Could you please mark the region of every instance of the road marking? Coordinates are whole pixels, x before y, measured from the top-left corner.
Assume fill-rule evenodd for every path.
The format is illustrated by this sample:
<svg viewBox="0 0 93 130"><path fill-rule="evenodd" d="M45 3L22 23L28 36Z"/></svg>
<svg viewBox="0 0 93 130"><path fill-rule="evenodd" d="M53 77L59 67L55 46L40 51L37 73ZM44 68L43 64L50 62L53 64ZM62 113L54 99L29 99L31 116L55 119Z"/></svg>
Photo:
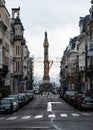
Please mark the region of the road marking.
<svg viewBox="0 0 93 130"><path fill-rule="evenodd" d="M88 113L82 113L82 115L86 116L90 116L90 114Z"/></svg>
<svg viewBox="0 0 93 130"><path fill-rule="evenodd" d="M43 127L44 126L40 127L40 126L35 127L37 126L33 127L29 127L32 129L39 129L42 130L40 129L46 130L44 129L49 129L51 127L47 126Z"/></svg>
<svg viewBox="0 0 93 130"><path fill-rule="evenodd" d="M52 117L53 118L57 117L55 115L55 114L51 114L47 116L50 118Z"/></svg>
<svg viewBox="0 0 93 130"><path fill-rule="evenodd" d="M43 118L43 115L39 115L35 116L35 119L38 119Z"/></svg>
<svg viewBox="0 0 93 130"><path fill-rule="evenodd" d="M72 113L72 116L76 117L74 116L80 116L80 115L76 113Z"/></svg>
<svg viewBox="0 0 93 130"><path fill-rule="evenodd" d="M77 113L72 113L70 114L74 117L78 117L83 115L84 116L90 116L92 114L88 113L81 113L81 115ZM0 117L0 121L3 120L14 120L18 118L19 117L15 116L13 117L6 118L4 117ZM38 115L34 116L34 119L38 119L43 118L44 115ZM19 119L21 119L25 120L26 119L30 119L31 118L31 114L30 116L24 116ZM48 118L55 118L57 116L54 114L48 114ZM59 117L68 117L69 115L65 113L63 113L59 115L61 116Z"/></svg>
<svg viewBox="0 0 93 130"><path fill-rule="evenodd" d="M60 114L61 117L68 117L68 115L66 114Z"/></svg>
<svg viewBox="0 0 93 130"><path fill-rule="evenodd" d="M31 118L31 116L24 116L20 119L27 119Z"/></svg>
<svg viewBox="0 0 93 130"><path fill-rule="evenodd" d="M6 118L2 117L1 116L0 120L2 120Z"/></svg>
<svg viewBox="0 0 93 130"><path fill-rule="evenodd" d="M50 112L52 111L52 104L61 104L61 102L48 102L47 105L47 111Z"/></svg>
<svg viewBox="0 0 93 130"><path fill-rule="evenodd" d="M16 117L12 117L5 119L8 120L13 120L17 119L17 115Z"/></svg>

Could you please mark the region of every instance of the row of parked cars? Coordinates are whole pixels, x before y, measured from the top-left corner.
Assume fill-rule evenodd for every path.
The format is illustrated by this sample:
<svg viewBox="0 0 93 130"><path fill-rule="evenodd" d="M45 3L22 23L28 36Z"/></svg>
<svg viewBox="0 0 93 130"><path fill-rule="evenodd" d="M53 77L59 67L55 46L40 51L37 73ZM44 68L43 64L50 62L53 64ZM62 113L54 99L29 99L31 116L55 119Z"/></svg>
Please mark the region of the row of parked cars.
<svg viewBox="0 0 93 130"><path fill-rule="evenodd" d="M89 93L81 94L78 93L74 91L67 91L64 93L60 91L59 94L62 99L63 97L64 102L65 101L74 107L80 110L93 110L93 95Z"/></svg>
<svg viewBox="0 0 93 130"><path fill-rule="evenodd" d="M0 113L11 113L15 111L19 110L19 108L21 108L25 105L29 103L33 98L34 100L34 91L32 90L27 90L23 93L20 93L16 95L10 95L7 97L3 97L5 98L0 99Z"/></svg>

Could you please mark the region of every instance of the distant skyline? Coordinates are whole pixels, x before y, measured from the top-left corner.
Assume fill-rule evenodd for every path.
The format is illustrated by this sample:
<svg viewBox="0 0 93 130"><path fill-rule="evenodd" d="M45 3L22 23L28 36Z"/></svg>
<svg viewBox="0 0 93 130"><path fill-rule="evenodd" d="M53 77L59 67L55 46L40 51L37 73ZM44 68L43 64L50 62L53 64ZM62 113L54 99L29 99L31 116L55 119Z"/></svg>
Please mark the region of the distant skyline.
<svg viewBox="0 0 93 130"><path fill-rule="evenodd" d="M49 48L49 56L52 57L62 57L64 51L69 43L70 38L72 38L78 35L79 35L79 17L83 17L88 14L89 14L89 10L91 6L90 0L79 0L77 1L73 0L67 1L69 0L6 0L6 5L11 16L11 8L16 8L20 6L20 14L21 20L25 29L24 33L30 53L30 55L34 55L36 57L43 57L43 51L44 34L46 30L48 34Z"/></svg>

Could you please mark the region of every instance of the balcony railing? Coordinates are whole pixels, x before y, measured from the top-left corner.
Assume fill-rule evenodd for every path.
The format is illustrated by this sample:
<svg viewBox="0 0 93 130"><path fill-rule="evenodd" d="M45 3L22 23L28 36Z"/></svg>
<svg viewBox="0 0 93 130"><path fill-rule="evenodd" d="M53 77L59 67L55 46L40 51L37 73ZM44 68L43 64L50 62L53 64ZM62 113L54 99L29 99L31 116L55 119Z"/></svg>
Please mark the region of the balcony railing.
<svg viewBox="0 0 93 130"><path fill-rule="evenodd" d="M23 36L19 36L15 35L13 39L16 40L22 40L23 38Z"/></svg>

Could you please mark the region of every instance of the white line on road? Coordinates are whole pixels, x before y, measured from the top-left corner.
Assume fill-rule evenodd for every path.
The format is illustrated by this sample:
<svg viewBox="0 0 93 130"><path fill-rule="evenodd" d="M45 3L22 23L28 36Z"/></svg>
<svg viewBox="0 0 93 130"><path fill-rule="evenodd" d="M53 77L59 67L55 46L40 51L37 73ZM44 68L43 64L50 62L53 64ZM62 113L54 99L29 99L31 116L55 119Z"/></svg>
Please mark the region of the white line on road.
<svg viewBox="0 0 93 130"><path fill-rule="evenodd" d="M82 113L82 115L86 116L90 116L92 114L86 113Z"/></svg>
<svg viewBox="0 0 93 130"><path fill-rule="evenodd" d="M80 115L76 113L72 113L73 116L80 116Z"/></svg>
<svg viewBox="0 0 93 130"><path fill-rule="evenodd" d="M39 119L43 117L43 115L39 115L35 116L35 119Z"/></svg>
<svg viewBox="0 0 93 130"><path fill-rule="evenodd" d="M2 120L6 118L2 117L1 116L0 120Z"/></svg>
<svg viewBox="0 0 93 130"><path fill-rule="evenodd" d="M51 114L47 116L50 118L55 118L56 117L55 114Z"/></svg>
<svg viewBox="0 0 93 130"><path fill-rule="evenodd" d="M31 118L31 116L24 116L20 119L27 119Z"/></svg>
<svg viewBox="0 0 93 130"><path fill-rule="evenodd" d="M66 114L60 114L61 117L68 117L68 115Z"/></svg>
<svg viewBox="0 0 93 130"><path fill-rule="evenodd" d="M61 104L61 102L48 102L47 105L47 111L50 112L52 111L52 104Z"/></svg>
<svg viewBox="0 0 93 130"><path fill-rule="evenodd" d="M8 120L13 120L17 119L17 115L16 117L12 117L5 119Z"/></svg>

